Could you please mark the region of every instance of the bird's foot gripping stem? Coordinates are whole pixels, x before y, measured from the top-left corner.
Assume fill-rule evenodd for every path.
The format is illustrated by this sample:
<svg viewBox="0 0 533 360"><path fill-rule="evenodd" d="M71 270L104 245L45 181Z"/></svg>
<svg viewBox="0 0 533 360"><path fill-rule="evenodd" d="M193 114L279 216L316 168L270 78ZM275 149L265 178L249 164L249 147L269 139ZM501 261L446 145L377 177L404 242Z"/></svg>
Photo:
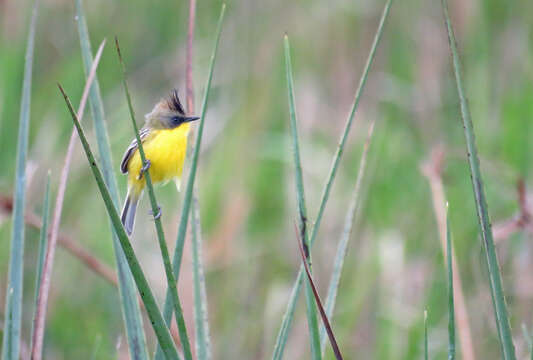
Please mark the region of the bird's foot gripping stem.
<svg viewBox="0 0 533 360"><path fill-rule="evenodd" d="M151 165L151 163L149 159L146 159L146 160L143 165L141 169L140 170L138 177L139 180L142 179L144 173L148 171Z"/></svg>
<svg viewBox="0 0 533 360"><path fill-rule="evenodd" d="M156 214L154 215L152 210L149 211L149 214L154 216L154 220L157 220L161 218L161 213L162 215L161 208L162 207L158 206L158 209Z"/></svg>

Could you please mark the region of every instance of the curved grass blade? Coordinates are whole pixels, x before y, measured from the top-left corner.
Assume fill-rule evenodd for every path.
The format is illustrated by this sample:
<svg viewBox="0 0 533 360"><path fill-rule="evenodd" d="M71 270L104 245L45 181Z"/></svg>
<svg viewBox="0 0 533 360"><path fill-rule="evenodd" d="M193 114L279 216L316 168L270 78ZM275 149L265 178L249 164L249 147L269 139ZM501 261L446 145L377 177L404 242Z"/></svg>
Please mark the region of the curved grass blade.
<svg viewBox="0 0 533 360"><path fill-rule="evenodd" d="M40 231L37 270L35 288L35 304L37 308L38 295L42 277L44 263L48 241L48 233L49 213L50 177L50 171L48 171L43 202L42 213L42 223ZM35 323L35 317L32 322L32 324ZM33 334L33 327L32 332Z"/></svg>
<svg viewBox="0 0 533 360"><path fill-rule="evenodd" d="M191 210L193 218L191 223L192 231L193 272L194 292L194 313L195 327L196 349L196 355L198 360L208 360L212 358L210 343L207 303L206 287L202 259L202 250L201 227L198 199L194 196Z"/></svg>
<svg viewBox="0 0 533 360"><path fill-rule="evenodd" d="M298 229L295 224L296 237L297 237L299 248L302 260L308 280L312 288L313 294L324 326L333 349L333 351L337 360L342 360L343 358L332 330L331 325L324 309L314 282L311 273L306 255L304 250L303 243L299 237Z"/></svg>
<svg viewBox="0 0 533 360"><path fill-rule="evenodd" d="M103 176L97 164L76 114L68 97L65 93L60 85L58 85L67 105L78 133L81 142L102 197L106 208L129 266L149 318L157 338L167 358L172 360L179 359L178 353L168 329L157 306L155 298L143 272L121 222L119 215L104 181Z"/></svg>
<svg viewBox="0 0 533 360"><path fill-rule="evenodd" d="M341 137L338 147L334 156L330 170L321 198L319 208L314 227L311 232L310 241L310 245L313 246L317 234L329 195L345 145L349 132L351 128L360 99L365 86L369 71L374 59L377 47L380 41L383 31L385 22L388 17L393 0L388 0L384 8L376 34L356 92L354 102ZM303 266L300 270L294 283L288 303L277 337L272 359L277 360L281 360L283 355L294 313L295 307L300 290L303 277Z"/></svg>
<svg viewBox="0 0 533 360"><path fill-rule="evenodd" d="M508 316L498 260L496 254L484 188L483 185L473 126L462 80L462 71L455 38L448 12L447 0L442 0L443 11L447 30L460 105L463 125L466 141L468 159L472 181L477 213L481 231L488 268L491 292L496 323L501 346L502 358L505 360L511 360L516 358L511 329Z"/></svg>
<svg viewBox="0 0 533 360"><path fill-rule="evenodd" d="M370 125L362 153L357 176L355 186L353 191L345 221L342 235L338 245L326 300L326 314L328 318L332 317L338 291L339 284L345 257L347 251L347 247L353 227L355 223L355 218L359 208L360 203L359 196L363 178L365 173L368 151L373 134L375 122L373 121ZM324 354L326 341L326 329L322 326L320 330L321 348L321 353Z"/></svg>
<svg viewBox="0 0 533 360"><path fill-rule="evenodd" d="M113 249L117 266L117 272L119 284L119 291L122 313L124 320L130 355L134 360L148 360L148 354L142 320L142 316L138 301L133 278L122 250L116 233L111 226ZM114 205L118 210L120 202L118 188L113 169L111 152L105 122L104 110L97 77L91 89L89 101L96 134L97 144L102 164L104 179L111 196ZM81 49L85 72L87 77L93 62L89 36L82 5L82 0L75 0L75 5Z"/></svg>
<svg viewBox="0 0 533 360"><path fill-rule="evenodd" d="M32 11L29 29L25 59L23 85L21 99L17 146L13 220L11 239L9 262L8 283L6 293L2 347L2 360L18 360L20 355L21 329L23 286L24 244L25 234L24 215L25 211L26 163L29 130L31 97L32 71L35 35L39 0L35 0Z"/></svg>
<svg viewBox="0 0 533 360"><path fill-rule="evenodd" d="M171 294L178 325L179 334L183 347L185 359L192 360L192 355L184 319L182 309L177 291L177 284L172 271L168 249L166 243L161 220L161 216L153 216L159 244L163 260L167 281L167 285ZM123 84L126 96L133 129L136 137L138 150L143 166L149 168L150 164L146 156L138 128L136 123L135 116L127 83L125 65L121 53L117 36L115 42L118 56L121 67ZM158 205L151 178L150 171L146 171L138 175L145 177L146 185L152 209L152 214L160 214L161 209Z"/></svg>
<svg viewBox="0 0 533 360"><path fill-rule="evenodd" d="M50 236L43 265L43 274L41 283L39 287L33 332L32 333L32 360L39 360L42 356L42 349L44 338L44 333L47 305L51 281L53 266L57 244L65 192L70 168L75 141L75 131L73 129L68 146L63 167L61 173L59 185L54 211ZM95 76L97 67L105 44L105 39L99 47L97 54L84 88L78 111L78 118L82 120L89 92L90 87Z"/></svg>
<svg viewBox="0 0 533 360"><path fill-rule="evenodd" d="M189 217L199 156L200 149L205 121L212 77L223 23L226 5L223 2L217 26L213 50L211 56L208 74L197 133L191 165L184 196L182 209L179 224L175 250L174 250L172 266L175 278L179 281L179 276L185 239ZM163 315L168 326L172 318L172 304L171 295L167 289L164 306ZM155 356L156 360L162 360L160 349L158 345Z"/></svg>
<svg viewBox="0 0 533 360"><path fill-rule="evenodd" d="M310 254L310 245L307 227L307 218L301 161L300 157L295 104L294 86L290 53L290 48L288 36L284 35L284 46L289 105L289 112L290 124L293 142L293 153L295 168L296 189L298 205L300 236L306 259L309 264L311 263ZM310 279L308 279L305 292L307 309L307 316L310 339L311 355L312 359L317 360L321 360L319 331L316 311Z"/></svg>
<svg viewBox="0 0 533 360"><path fill-rule="evenodd" d="M452 252L452 245L451 232L448 213L447 212L446 221L446 241L447 245L446 250L446 259L448 271L448 314L449 318L448 331L448 338L449 342L448 349L448 360L454 360L456 351L455 346L455 325L454 294L453 281Z"/></svg>
<svg viewBox="0 0 533 360"><path fill-rule="evenodd" d="M203 263L202 258L202 235L199 204L197 192L197 189L193 188L192 206L191 210L193 218L192 223L192 246L193 272L194 296L195 346L197 359L202 360L210 360L212 356L210 344L206 288ZM194 111L194 89L192 69L193 44L195 24L196 4L196 0L189 0L189 17L187 41L186 56L186 99L188 112L193 115ZM192 139L193 132L190 132L190 138ZM187 143L192 145L192 140Z"/></svg>

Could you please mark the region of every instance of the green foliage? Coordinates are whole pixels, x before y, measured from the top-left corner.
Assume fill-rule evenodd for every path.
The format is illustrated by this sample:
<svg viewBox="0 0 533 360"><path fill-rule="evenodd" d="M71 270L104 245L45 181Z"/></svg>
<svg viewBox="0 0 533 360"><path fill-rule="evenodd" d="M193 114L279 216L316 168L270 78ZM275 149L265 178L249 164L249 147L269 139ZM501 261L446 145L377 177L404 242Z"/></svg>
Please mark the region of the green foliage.
<svg viewBox="0 0 533 360"><path fill-rule="evenodd" d="M130 354L136 360L143 360L148 359L148 354L140 309L137 299L134 282L124 254L116 234L112 227L112 235L113 247L117 268L119 284L120 302L124 319ZM96 134L96 138L105 182L111 196L114 205L117 210L120 203L118 188L112 161L112 155L105 120L104 110L98 78L96 75L89 92L89 102ZM82 5L82 0L75 0L75 8L83 62L86 78L93 64L93 59L88 30Z"/></svg>
<svg viewBox="0 0 533 360"><path fill-rule="evenodd" d="M202 259L202 248L201 227L199 206L196 198L193 198L191 210L193 219L191 223L192 231L192 247L193 269L194 303L194 318L195 326L196 352L198 360L208 360L212 358L210 340L207 303L206 287L204 271Z"/></svg>
<svg viewBox="0 0 533 360"><path fill-rule="evenodd" d="M284 44L288 93L289 111L290 124L292 139L292 145L295 169L296 189L298 208L298 227L305 252L306 260L309 264L309 268L311 268L310 242L307 228L308 224L303 181L302 168L300 156L300 148L298 138L294 85L290 52L289 37L285 35L284 40ZM307 280L305 292L307 309L307 317L310 340L311 354L313 360L321 360L320 343L316 309L312 291L310 279Z"/></svg>
<svg viewBox="0 0 533 360"><path fill-rule="evenodd" d="M453 252L451 231L448 214L446 217L446 263L448 278L447 276L448 284L448 315L449 319L448 326L448 360L454 360L456 351L455 348L455 314L454 305L453 270L453 265L452 267L453 259Z"/></svg>
<svg viewBox="0 0 533 360"><path fill-rule="evenodd" d="M5 305L1 360L18 360L20 355L23 288L24 251L25 229L24 219L26 196L26 170L30 117L32 78L33 59L37 16L39 1L35 0L30 21L25 60L23 86L20 107L19 127L17 141L16 166L13 217L9 262L9 271L7 287L5 294Z"/></svg>
<svg viewBox="0 0 533 360"><path fill-rule="evenodd" d="M487 202L482 180L477 149L475 139L473 126L462 80L462 71L457 49L453 28L451 24L448 12L448 8L446 0L442 0L446 25L447 29L460 105L469 163L474 195L488 268L490 285L495 317L499 335L502 355L503 359L508 360L516 359L510 324L507 312L503 287L498 260L495 249Z"/></svg>
<svg viewBox="0 0 533 360"><path fill-rule="evenodd" d="M354 102L349 116L342 133L340 142L333 159L332 163L321 198L318 213L313 227L311 233L309 243L311 248L313 246L322 218L337 171L341 156L342 156L348 135L351 128L362 93L365 86L369 71L375 56L376 50L382 35L385 22L389 13L392 2L392 0L388 0L383 11L377 31L356 92ZM273 359L280 359L282 358L294 313L294 308L299 293L303 275L303 270L301 266L293 287L288 303L277 338L274 350Z"/></svg>
<svg viewBox="0 0 533 360"><path fill-rule="evenodd" d="M298 110L301 159L311 236L329 171L386 1L359 3L273 0L266 2L232 1L228 6L210 90L195 185L200 196L202 249L205 256L205 275L212 357L223 359L271 358L283 315L283 358L310 358L304 299L298 296L304 278L294 273L300 264L293 233L296 203L282 41L284 31L290 34ZM360 196L360 204L343 264L331 322L346 357L397 360L424 358L424 323L421 309L430 309L427 325L432 360L448 358L448 305L446 268L438 242L430 187L418 169L435 145L443 145L442 181L452 208L453 248L463 285L476 358L489 360L500 354L497 326L486 326L491 303L487 270L472 191L454 78L451 72L440 3L409 0L393 4L338 167L313 246L313 277L325 286L334 272L336 249L343 234L367 125L377 121ZM58 175L72 128L61 97L54 93L53 84L59 78L74 100L79 99L86 76L77 27L86 22L91 43L118 35L127 54L129 87L134 97L137 120L174 86L183 94L189 1L163 2L75 1L42 3L37 20L26 170L26 214L40 218L47 169ZM469 2L450 2L473 120L486 198L496 237L504 223L518 214L516 183L521 179L531 194L532 108L530 25L531 1L500 2L491 0L472 7ZM77 139L66 193L46 326L45 355L65 359L90 358L100 337L97 359L126 357L132 349L124 299L140 314L136 287L117 237L112 241L109 220ZM33 1L8 1L0 4L0 240L4 246L0 254L0 295L5 306L14 218L8 206L16 188L16 155L29 19ZM518 327L523 322L531 326L528 289L531 247L527 233L519 230L508 238L494 238L518 357L530 356ZM111 170L118 184L115 205L120 207L128 178L117 174L120 157L133 138L114 49L105 49L98 67L98 83L109 143ZM129 239L160 306L167 286L147 200L139 208L135 236ZM203 99L221 2L197 2L193 70L196 100ZM25 231L21 340L23 345L30 345L34 282L38 267L39 230L28 224ZM180 195L171 184L156 189L169 249L173 253L187 180L185 171ZM193 213L189 212L192 222L186 232L179 290L192 343L193 307L197 290L188 245L192 245ZM62 246L64 235L106 265L116 269L120 290L100 277ZM95 115L82 121L99 166L103 164ZM393 247L401 247L391 279L383 255ZM147 353L156 347L157 341L148 318L144 319ZM461 353L460 318L456 318L457 349ZM57 178L52 177L51 194L57 193ZM334 358L328 345L323 359ZM83 2L84 18L75 15ZM129 276L129 297L123 289ZM3 306L0 321L4 326L6 317ZM319 293L327 298L326 287Z"/></svg>
<svg viewBox="0 0 533 360"><path fill-rule="evenodd" d="M333 269L330 280L325 304L327 317L330 319L332 318L339 288L340 279L348 247L348 243L356 220L356 216L359 212L362 181L367 167L367 157L374 130L374 122L372 122L365 142L360 162L354 189L350 199L348 210L345 218L342 235L337 246L336 254L334 260ZM325 349L326 332L323 325L320 330L321 346L321 352L324 353Z"/></svg>

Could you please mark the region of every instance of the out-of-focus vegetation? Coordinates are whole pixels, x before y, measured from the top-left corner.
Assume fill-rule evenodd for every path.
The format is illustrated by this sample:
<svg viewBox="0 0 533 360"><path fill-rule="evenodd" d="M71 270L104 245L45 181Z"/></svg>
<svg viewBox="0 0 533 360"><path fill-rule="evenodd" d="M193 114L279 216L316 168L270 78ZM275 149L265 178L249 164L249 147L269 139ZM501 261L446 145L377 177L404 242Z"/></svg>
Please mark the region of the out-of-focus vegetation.
<svg viewBox="0 0 533 360"><path fill-rule="evenodd" d="M214 359L269 359L300 260L292 226L297 217L282 40L285 31L290 34L303 173L309 220L314 221L322 189L385 2L367 1L273 1L229 1L214 77L197 182L200 204L211 339ZM432 182L442 180L449 205L456 257L477 359L498 358L500 349L491 301L486 262L480 238L459 107L440 2L406 1L394 3L365 89L313 251L313 275L324 298L370 121L376 122L356 226L348 249L332 324L345 358L400 359L424 357L424 309L428 310L428 341L431 358L445 359L447 350L447 276L433 206L432 187L420 167L429 161ZM533 100L533 3L524 0L513 2L450 1L449 7L458 40L470 105L518 358L528 356L528 342L521 333L522 322L531 330L533 323L533 257L527 196L533 185L531 174ZM37 25L28 156L26 210L40 214L47 170L51 169L54 198L72 124L55 84L59 80L77 104L85 82L73 1L42 0ZM103 39L118 36L128 64L130 89L138 119L174 86L185 94L185 55L188 1L141 2L109 2L98 0L83 3L93 48ZM87 358L95 351L99 359L128 357L117 288L61 248L54 265L45 337L45 359ZM0 0L0 206L0 240L5 250L0 252L0 302L5 301L11 223L6 200L13 192L20 98L31 1ZM83 152L78 143L67 188L61 231L114 270L115 266L108 218ZM122 153L133 137L122 88L120 70L112 45L105 49L98 70L116 172ZM166 281L146 195L139 211L132 243L160 303L164 300ZM221 2L197 2L193 76L198 113ZM29 226L26 233L22 340L29 344L32 311L39 242L39 231ZM157 188L169 248L174 248L182 197L172 185ZM284 358L309 358L309 348L304 296L300 298ZM188 235L178 287L190 336L193 326L192 254ZM92 146L96 146L89 113L83 123ZM145 326L151 350L155 340L152 330ZM118 176L123 198L126 177ZM525 191L516 190L520 179L525 183Z"/></svg>

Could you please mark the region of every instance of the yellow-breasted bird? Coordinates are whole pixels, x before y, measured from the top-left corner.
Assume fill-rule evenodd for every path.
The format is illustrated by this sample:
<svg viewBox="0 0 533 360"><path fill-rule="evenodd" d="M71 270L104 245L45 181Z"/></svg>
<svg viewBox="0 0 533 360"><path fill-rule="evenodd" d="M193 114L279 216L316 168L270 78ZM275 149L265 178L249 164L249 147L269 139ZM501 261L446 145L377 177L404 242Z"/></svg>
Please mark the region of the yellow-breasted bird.
<svg viewBox="0 0 533 360"><path fill-rule="evenodd" d="M145 116L145 124L139 133L148 164L144 167L139 153L136 139L133 140L125 152L121 164L121 173L128 173L128 190L121 217L122 222L128 234L132 234L138 202L143 192L146 182L143 173L148 170L153 184L164 184L173 179L179 191L183 165L186 155L187 139L191 121L199 119L198 117L187 117L179 100L177 91L173 90L168 98L157 103L152 111Z"/></svg>

